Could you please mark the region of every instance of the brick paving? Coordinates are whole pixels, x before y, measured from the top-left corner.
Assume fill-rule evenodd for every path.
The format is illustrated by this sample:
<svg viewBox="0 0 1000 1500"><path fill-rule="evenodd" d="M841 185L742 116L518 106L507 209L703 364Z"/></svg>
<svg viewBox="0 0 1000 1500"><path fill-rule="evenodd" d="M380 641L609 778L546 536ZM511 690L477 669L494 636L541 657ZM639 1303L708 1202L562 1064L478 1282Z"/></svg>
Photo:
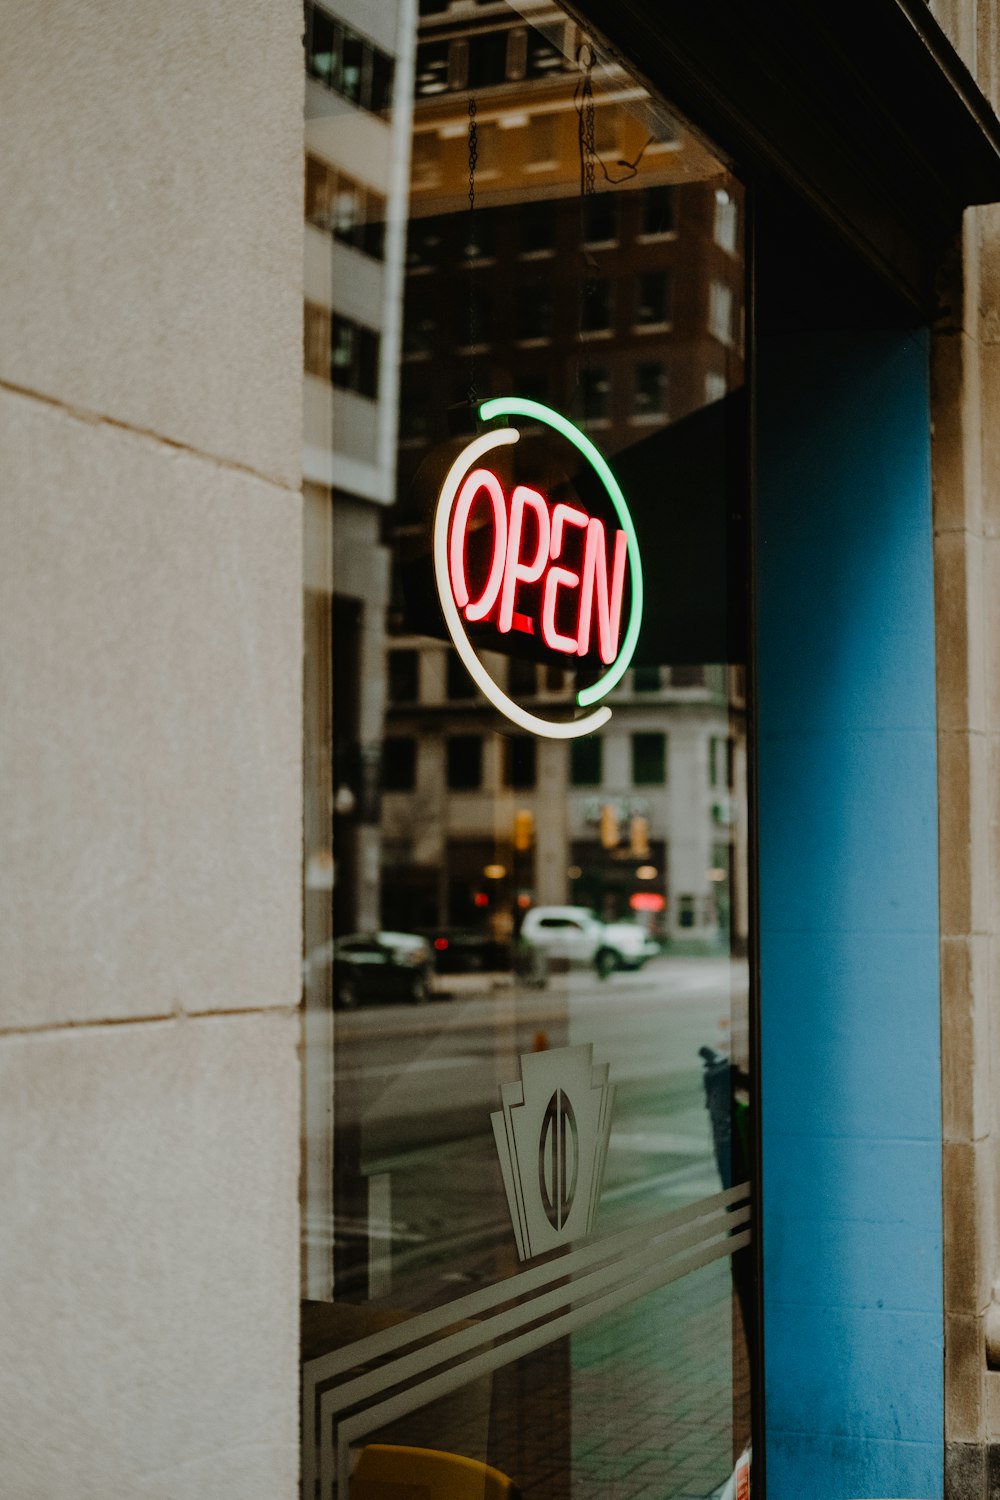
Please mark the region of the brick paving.
<svg viewBox="0 0 1000 1500"><path fill-rule="evenodd" d="M378 1440L449 1449L485 1459L517 1481L525 1500L708 1500L728 1478L748 1425L748 1368L738 1311L734 1314L729 1263L721 1260L604 1318L597 1323L381 1431Z"/></svg>

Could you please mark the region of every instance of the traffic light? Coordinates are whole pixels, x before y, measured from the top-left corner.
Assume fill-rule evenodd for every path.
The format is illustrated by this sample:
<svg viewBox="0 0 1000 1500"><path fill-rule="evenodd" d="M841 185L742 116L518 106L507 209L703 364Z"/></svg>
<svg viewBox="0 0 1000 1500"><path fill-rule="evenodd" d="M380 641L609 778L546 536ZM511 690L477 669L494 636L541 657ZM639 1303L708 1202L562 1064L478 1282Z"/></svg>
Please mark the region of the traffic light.
<svg viewBox="0 0 1000 1500"><path fill-rule="evenodd" d="M647 859L650 853L649 838L649 819L642 815L634 814L630 820L630 853L637 858Z"/></svg>
<svg viewBox="0 0 1000 1500"><path fill-rule="evenodd" d="M530 850L534 842L535 829L533 813L529 810L522 809L515 812L513 827L513 846L516 851L523 852Z"/></svg>
<svg viewBox="0 0 1000 1500"><path fill-rule="evenodd" d="M618 811L615 805L610 803L602 805L600 817L600 837L602 846L606 849L611 849L617 847L620 841L620 835Z"/></svg>

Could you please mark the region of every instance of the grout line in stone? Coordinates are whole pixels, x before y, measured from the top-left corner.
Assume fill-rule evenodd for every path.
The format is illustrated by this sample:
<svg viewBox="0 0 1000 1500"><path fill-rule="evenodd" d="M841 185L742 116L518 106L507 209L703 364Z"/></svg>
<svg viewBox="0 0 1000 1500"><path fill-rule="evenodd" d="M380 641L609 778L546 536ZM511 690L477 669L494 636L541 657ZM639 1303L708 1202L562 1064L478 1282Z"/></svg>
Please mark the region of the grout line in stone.
<svg viewBox="0 0 1000 1500"><path fill-rule="evenodd" d="M29 1037L88 1031L109 1028L134 1027L167 1022L184 1023L210 1019L281 1015L292 1017L299 1015L301 1007L297 1004L273 1005L223 1008L201 1011L176 1011L129 1017L107 1017L81 1020L75 1019L38 1025L12 1026L0 1025L0 1041L22 1037Z"/></svg>
<svg viewBox="0 0 1000 1500"><path fill-rule="evenodd" d="M60 412L88 426L105 427L127 433L178 453L184 454L221 468L254 478L280 490L290 496L298 496L301 491L278 476L239 461L202 450L180 440L169 437L153 429L127 422L104 413L80 406L51 395L0 377L0 390L22 397Z"/></svg>

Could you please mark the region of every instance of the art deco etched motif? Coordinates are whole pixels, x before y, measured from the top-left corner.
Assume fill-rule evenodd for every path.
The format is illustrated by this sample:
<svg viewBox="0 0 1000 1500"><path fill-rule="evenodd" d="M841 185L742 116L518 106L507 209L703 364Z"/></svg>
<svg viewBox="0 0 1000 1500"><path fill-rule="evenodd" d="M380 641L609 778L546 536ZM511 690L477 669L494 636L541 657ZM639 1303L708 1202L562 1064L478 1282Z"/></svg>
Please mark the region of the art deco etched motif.
<svg viewBox="0 0 1000 1500"><path fill-rule="evenodd" d="M498 427L470 441L452 465L439 494L434 527L434 560L437 588L446 625L461 659L482 693L509 719L533 733L554 738L573 738L592 732L612 716L606 704L575 720L547 720L515 703L490 675L469 639L467 624L492 619L501 638L518 629L538 638L559 665L587 656L595 644L604 672L575 695L579 708L591 708L619 682L633 657L641 625L643 589L638 540L622 490L603 456L586 435L559 413L527 398L503 397L483 402L478 411L483 422L519 416L549 428L582 454L600 481L618 523L610 533L602 520L576 505L549 502L538 490L519 484L508 497L498 476L483 462L491 452L520 441L517 427ZM472 508L485 509L492 539L488 566L475 598L468 577L467 545ZM518 608L521 585L537 585L540 606L537 620ZM624 608L626 577L629 584L630 607Z"/></svg>
<svg viewBox="0 0 1000 1500"><path fill-rule="evenodd" d="M502 1086L503 1108L491 1116L519 1256L523 1261L590 1233L604 1174L615 1088L608 1083L608 1064L594 1065L591 1044L582 1044L520 1057L521 1081Z"/></svg>

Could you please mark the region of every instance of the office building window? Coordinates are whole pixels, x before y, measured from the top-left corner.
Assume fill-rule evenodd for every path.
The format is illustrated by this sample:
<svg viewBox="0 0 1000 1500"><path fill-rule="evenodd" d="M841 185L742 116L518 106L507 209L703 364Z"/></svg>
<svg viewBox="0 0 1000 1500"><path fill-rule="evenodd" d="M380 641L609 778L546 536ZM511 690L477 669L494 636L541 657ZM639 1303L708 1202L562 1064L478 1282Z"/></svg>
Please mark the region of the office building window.
<svg viewBox="0 0 1000 1500"><path fill-rule="evenodd" d="M607 277L585 283L581 311L581 324L584 332L605 332L611 330L613 317L613 284Z"/></svg>
<svg viewBox="0 0 1000 1500"><path fill-rule="evenodd" d="M531 736L511 736L503 740L503 780L505 787L516 789L530 789L536 786L536 767L537 741Z"/></svg>
<svg viewBox="0 0 1000 1500"><path fill-rule="evenodd" d="M661 669L657 666L642 666L633 668L632 673L632 681L633 691L637 693L659 692L661 684Z"/></svg>
<svg viewBox="0 0 1000 1500"><path fill-rule="evenodd" d="M527 697L534 697L537 691L537 667L534 662L514 657L508 662L508 693L516 700Z"/></svg>
<svg viewBox="0 0 1000 1500"><path fill-rule="evenodd" d="M476 790L482 785L482 738L477 735L456 735L448 738L446 748L447 787L452 790Z"/></svg>
<svg viewBox="0 0 1000 1500"><path fill-rule="evenodd" d="M643 273L638 280L638 293L636 313L636 322L640 325L665 325L671 320L671 284L669 272L664 269Z"/></svg>
<svg viewBox="0 0 1000 1500"><path fill-rule="evenodd" d="M674 232L676 228L675 217L675 191L672 185L661 185L646 189L643 195L642 214L642 234L647 235L661 235Z"/></svg>
<svg viewBox="0 0 1000 1500"><path fill-rule="evenodd" d="M538 201L525 204L518 215L518 230L521 254L539 254L552 251L555 244L555 205L547 201Z"/></svg>
<svg viewBox="0 0 1000 1500"><path fill-rule="evenodd" d="M636 367L633 397L633 415L637 417L659 417L667 412L667 373L662 362L643 362Z"/></svg>
<svg viewBox="0 0 1000 1500"><path fill-rule="evenodd" d="M666 779L666 734L659 732L642 732L631 735L632 784L637 786L646 785L662 785Z"/></svg>
<svg viewBox="0 0 1000 1500"><path fill-rule="evenodd" d="M476 694L476 688L472 678L456 652L452 650L448 653L446 661L446 695L449 700L466 700L474 698Z"/></svg>
<svg viewBox="0 0 1000 1500"><path fill-rule="evenodd" d="M316 157L308 155L306 163L306 200L305 211L307 222L333 235L335 239L377 260L384 259L385 200L381 195L359 183L347 174Z"/></svg>
<svg viewBox="0 0 1000 1500"><path fill-rule="evenodd" d="M734 198L725 188L718 188L715 193L714 236L716 244L729 253L735 253L737 245L738 217L738 207Z"/></svg>
<svg viewBox="0 0 1000 1500"><path fill-rule="evenodd" d="M387 736L384 742L382 779L383 789L387 791L413 791L416 783L416 757L417 741L411 736Z"/></svg>
<svg viewBox="0 0 1000 1500"><path fill-rule="evenodd" d="M600 192L584 199L584 239L587 244L613 243L617 238L617 199L608 192Z"/></svg>
<svg viewBox="0 0 1000 1500"><path fill-rule="evenodd" d="M603 769L603 741L599 736L594 735L570 741L570 783L575 786L596 786L601 784Z"/></svg>
<svg viewBox="0 0 1000 1500"><path fill-rule="evenodd" d="M520 290L516 305L517 335L521 341L546 340L552 337L554 319L554 300L550 286L526 286Z"/></svg>
<svg viewBox="0 0 1000 1500"><path fill-rule="evenodd" d="M671 667L671 684L677 688L683 688L704 687L706 682L705 668L703 664L684 664Z"/></svg>
<svg viewBox="0 0 1000 1500"><path fill-rule="evenodd" d="M732 288L724 282L712 280L709 290L709 305L708 326L710 334L724 344L729 345L733 342L733 316L734 302Z"/></svg>
<svg viewBox="0 0 1000 1500"><path fill-rule="evenodd" d="M417 702L419 686L419 653L412 649L393 649L388 652L388 675L389 701L394 704Z"/></svg>
<svg viewBox="0 0 1000 1500"><path fill-rule="evenodd" d="M580 372L580 388L584 421L590 423L607 420L610 409L610 382L607 370L602 368L585 369Z"/></svg>
<svg viewBox="0 0 1000 1500"><path fill-rule="evenodd" d="M336 387L354 392L369 399L375 399L378 392L380 338L377 332L338 313L331 315L330 356L329 378Z"/></svg>
<svg viewBox="0 0 1000 1500"><path fill-rule="evenodd" d="M320 6L305 0L305 36L307 69L310 76L327 88L369 112L383 115L391 108L394 73L394 62L391 56L354 30L332 16Z"/></svg>

